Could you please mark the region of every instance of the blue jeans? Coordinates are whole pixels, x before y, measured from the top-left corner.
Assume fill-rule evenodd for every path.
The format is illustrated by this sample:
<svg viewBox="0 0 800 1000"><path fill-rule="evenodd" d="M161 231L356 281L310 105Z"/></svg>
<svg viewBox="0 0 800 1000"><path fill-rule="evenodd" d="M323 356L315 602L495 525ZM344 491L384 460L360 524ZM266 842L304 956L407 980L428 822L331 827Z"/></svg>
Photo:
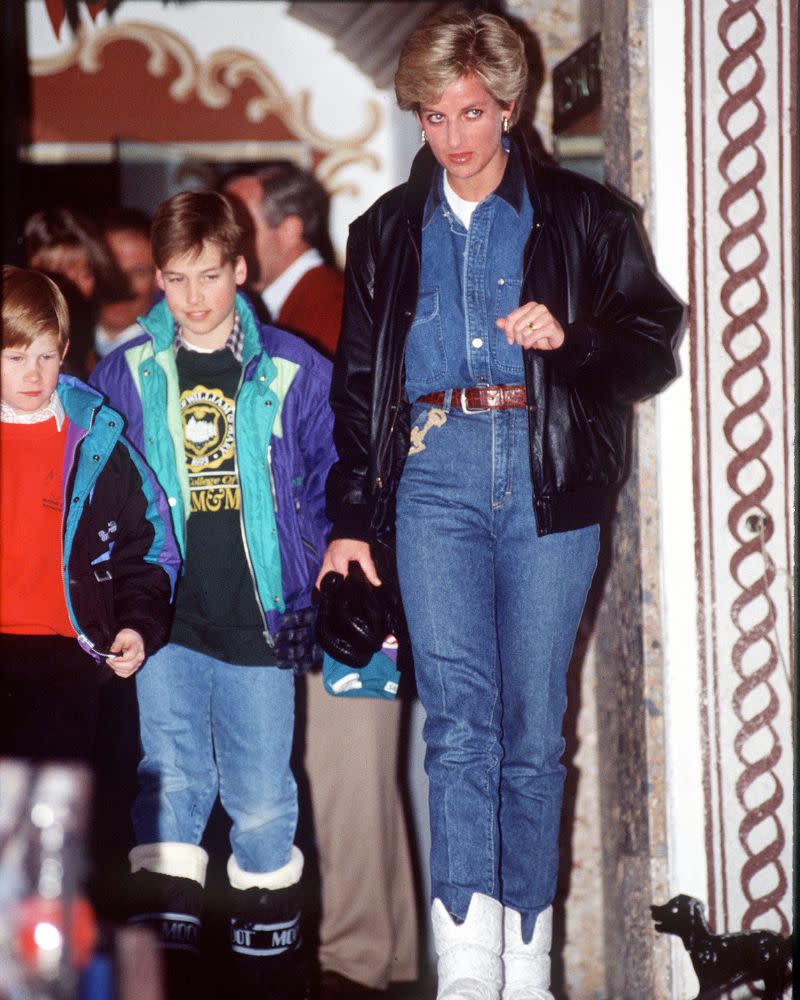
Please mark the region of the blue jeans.
<svg viewBox="0 0 800 1000"><path fill-rule="evenodd" d="M427 715L424 733L430 793L432 894L456 917L464 919L473 893L480 891L521 913L526 940L538 914L553 901L558 865L558 834L564 777L562 724L566 706L566 674L577 629L596 564L599 545L599 526L538 537L533 512L526 411L521 409L466 414L416 403L412 409L412 443L397 495L397 555L401 589L411 638L419 696Z"/></svg>
<svg viewBox="0 0 800 1000"><path fill-rule="evenodd" d="M272 666L243 666L229 664L171 643L149 658L136 676L143 757L139 766L139 791L133 807L133 821L137 844L173 841L199 845L217 794L232 821L231 846L240 869L260 874L276 870L289 862L297 820L297 791L289 763L294 727L294 683L292 673Z"/></svg>

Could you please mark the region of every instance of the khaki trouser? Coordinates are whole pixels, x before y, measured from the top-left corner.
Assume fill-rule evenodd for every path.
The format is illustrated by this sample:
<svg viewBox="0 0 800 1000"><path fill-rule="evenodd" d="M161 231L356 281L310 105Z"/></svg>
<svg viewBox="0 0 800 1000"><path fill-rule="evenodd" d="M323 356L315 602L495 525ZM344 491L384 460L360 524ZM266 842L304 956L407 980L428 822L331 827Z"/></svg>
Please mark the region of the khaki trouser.
<svg viewBox="0 0 800 1000"><path fill-rule="evenodd" d="M322 970L333 971L372 988L384 989L390 981L413 981L417 976L418 931L408 832L397 781L400 702L367 698L333 697L325 691L320 672L306 677L306 707L307 715L305 765L309 782L319 857L322 898L319 959Z"/></svg>

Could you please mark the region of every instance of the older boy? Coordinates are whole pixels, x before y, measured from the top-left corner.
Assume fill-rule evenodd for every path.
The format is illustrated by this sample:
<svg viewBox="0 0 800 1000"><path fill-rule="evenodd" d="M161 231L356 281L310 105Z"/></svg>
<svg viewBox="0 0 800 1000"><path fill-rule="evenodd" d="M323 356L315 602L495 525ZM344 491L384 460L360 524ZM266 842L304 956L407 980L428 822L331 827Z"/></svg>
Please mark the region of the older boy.
<svg viewBox="0 0 800 1000"><path fill-rule="evenodd" d="M319 1000L354 999L385 990L390 980L411 980L416 976L418 929L412 863L401 794L398 784L402 705L400 700L333 698L325 689L321 672L310 672L305 679L305 752L303 761L308 780L321 882L321 912L318 953L321 975ZM237 198L249 215L257 282L252 282L278 325L302 335L327 356L334 356L342 313L343 275L322 261L330 240L327 233L328 197L320 182L310 173L291 163L271 165L256 173L241 173L226 180L225 191L235 203Z"/></svg>
<svg viewBox="0 0 800 1000"><path fill-rule="evenodd" d="M313 653L312 587L328 527L323 511L324 480L334 459L328 394L331 365L297 337L258 322L237 289L246 278L240 231L227 199L213 192L183 192L159 206L152 228L153 256L165 298L141 321L143 336L111 354L95 371L93 379L125 413L130 434L152 465L167 494L185 562L170 642L137 679L143 751L134 823L138 845L130 856L143 895L142 910L160 930L162 944L180 977L180 958L196 947L207 856L199 844L217 793L232 822L228 875L231 887L231 944L239 993L269 998L303 995L298 979L299 882L304 858L294 844L298 800L289 762L293 731L293 671L276 668L309 666Z"/></svg>
<svg viewBox="0 0 800 1000"><path fill-rule="evenodd" d="M2 293L1 415L0 432L0 552L0 755L92 761L100 686L112 673L129 678L167 639L170 597L180 564L166 503L149 470L122 438L123 422L98 393L74 378L59 373L68 345L68 308L55 282L39 272L4 265Z"/></svg>

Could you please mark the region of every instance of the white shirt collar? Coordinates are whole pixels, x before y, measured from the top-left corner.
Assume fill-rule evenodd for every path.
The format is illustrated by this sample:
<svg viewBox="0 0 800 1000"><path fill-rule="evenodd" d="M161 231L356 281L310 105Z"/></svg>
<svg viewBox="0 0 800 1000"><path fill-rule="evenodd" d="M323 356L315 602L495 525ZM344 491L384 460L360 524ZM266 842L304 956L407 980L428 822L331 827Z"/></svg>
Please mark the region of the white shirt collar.
<svg viewBox="0 0 800 1000"><path fill-rule="evenodd" d="M113 337L109 336L103 328L104 327L98 325L95 330L94 346L95 351L99 358L103 358L113 350L125 343L131 340L143 332L141 326L135 322Z"/></svg>
<svg viewBox="0 0 800 1000"><path fill-rule="evenodd" d="M7 423L22 424L33 424L43 422L55 417L57 429L60 431L66 416L64 408L56 390L52 394L48 403L45 407L30 413L15 410L5 403L0 403L0 420Z"/></svg>
<svg viewBox="0 0 800 1000"><path fill-rule="evenodd" d="M318 250L314 248L310 248L285 269L280 276L263 290L262 297L268 309L271 320L275 323L286 300L297 283L308 271L325 263Z"/></svg>

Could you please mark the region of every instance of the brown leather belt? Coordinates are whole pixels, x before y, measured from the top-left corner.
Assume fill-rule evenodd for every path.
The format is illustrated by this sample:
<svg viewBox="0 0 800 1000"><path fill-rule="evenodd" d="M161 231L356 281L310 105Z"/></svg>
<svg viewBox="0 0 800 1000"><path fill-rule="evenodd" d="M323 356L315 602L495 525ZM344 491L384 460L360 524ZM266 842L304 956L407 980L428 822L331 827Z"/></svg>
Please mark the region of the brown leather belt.
<svg viewBox="0 0 800 1000"><path fill-rule="evenodd" d="M460 408L464 412L498 409L523 408L527 406L526 386L522 385L505 385L501 386L481 386L433 392L419 398L419 402L445 408L445 400L450 392L450 408Z"/></svg>

